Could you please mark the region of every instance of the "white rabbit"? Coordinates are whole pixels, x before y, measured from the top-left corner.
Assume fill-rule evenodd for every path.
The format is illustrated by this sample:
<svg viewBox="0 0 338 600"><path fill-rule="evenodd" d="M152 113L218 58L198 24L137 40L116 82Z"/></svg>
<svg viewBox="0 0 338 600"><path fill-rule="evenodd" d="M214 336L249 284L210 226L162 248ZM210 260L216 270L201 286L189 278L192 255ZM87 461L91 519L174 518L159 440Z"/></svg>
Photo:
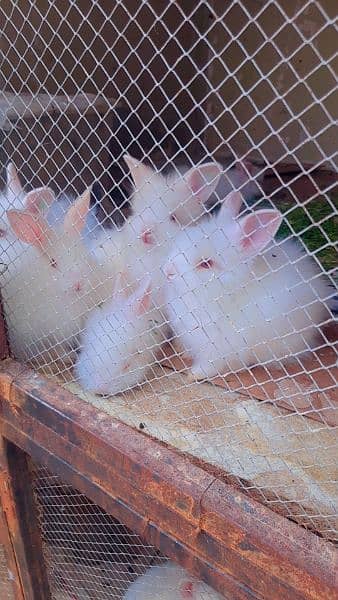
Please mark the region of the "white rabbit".
<svg viewBox="0 0 338 600"><path fill-rule="evenodd" d="M154 292L160 291L164 281L163 274L161 267L168 253L172 243L183 224L193 216L200 216L203 211L203 204L214 190L217 184L220 174L220 166L216 163L210 163L191 169L184 178L176 181L169 188L167 179L146 165L129 156L125 156L125 160L129 167L134 182L135 188L131 201L134 213L121 230L112 233L108 232L103 236L94 253L97 260L115 273L122 270L126 272L130 284L134 287L144 274L151 274Z"/></svg>
<svg viewBox="0 0 338 600"><path fill-rule="evenodd" d="M254 165L248 160L243 160L238 162L233 166L227 168L225 167L215 193L219 200L224 200L226 197L233 189L239 190L244 200L248 200L262 193L260 185L263 181L265 176L264 171L259 167Z"/></svg>
<svg viewBox="0 0 338 600"><path fill-rule="evenodd" d="M220 179L222 168L217 162L209 162L193 167L186 171L185 168L172 171L169 175L165 176L146 165L129 156L124 156L134 181L135 189L131 201L134 213L141 216L145 209L152 208L155 214L158 209L161 217L164 209L166 209L167 218L183 226L199 219L205 212L205 204L216 187Z"/></svg>
<svg viewBox="0 0 338 600"><path fill-rule="evenodd" d="M222 169L222 173L218 179L217 185L215 191L205 198L200 206L200 213L196 212L196 203L191 208L191 200L189 206L189 210L195 207L195 212L192 219L185 219L183 224L187 224L193 220L197 221L199 217L205 214L217 204L225 199L230 192L234 190L239 190L242 197L239 197L239 206L232 205L232 209L236 212L231 216L236 216L240 209L243 201L249 200L261 194L261 189L260 185L264 179L264 171L247 160L243 160L230 167L224 166ZM186 177L187 171L187 165L175 166L174 169L178 175L171 174L170 179L177 182L181 176Z"/></svg>
<svg viewBox="0 0 338 600"><path fill-rule="evenodd" d="M31 361L35 356L39 362L39 357L46 353L46 361L52 362L50 353L60 356L68 352L70 347L74 347L76 337L81 330L83 320L90 309L104 299L106 295L111 294L112 284L106 281L106 274L97 266L84 247L81 236L89 206L90 192L88 189L71 207L68 211L61 229L52 230L40 212L33 213L29 210L8 210L7 216L13 231L21 241L29 245L18 261L11 262L1 278L1 285L10 343L13 354L19 359Z"/></svg>
<svg viewBox="0 0 338 600"><path fill-rule="evenodd" d="M7 216L7 210L12 209L21 209L25 207L32 212L37 212L45 209L56 199L51 189L46 187L39 188L26 195L23 189L15 167L13 163L9 163L6 169L6 186L0 195L1 208L0 229L0 261L4 267L14 260L18 258L25 249L23 244L16 236L10 226Z"/></svg>
<svg viewBox="0 0 338 600"><path fill-rule="evenodd" d="M190 378L199 379L215 376L265 361L289 358L309 348L315 339L316 326L326 321L330 315L324 301L330 296L328 280L323 276L312 258L302 253L301 247L292 241L272 242L283 217L277 210L260 210L235 221L229 220L226 206L217 216L185 230L178 236L164 269L167 278L166 293L168 314L171 326L186 350L191 353L193 360ZM227 203L236 202L236 192L227 198ZM269 247L263 252L269 242Z"/></svg>
<svg viewBox="0 0 338 600"><path fill-rule="evenodd" d="M208 585L189 574L186 570L172 562L168 561L162 565L153 566L148 569L144 574L140 576L132 583L123 597L123 600L220 600L224 597L214 590Z"/></svg>
<svg viewBox="0 0 338 600"><path fill-rule="evenodd" d="M163 314L158 310L152 308L152 294L150 277L146 277L138 288L131 296L127 297L127 289L122 290L121 278L116 285L120 290L116 292L111 302L93 311L88 320L82 339L82 348L74 371L82 387L86 390L101 394L112 395L122 392L144 382L149 371L156 360L156 353L166 338L167 328Z"/></svg>
<svg viewBox="0 0 338 600"><path fill-rule="evenodd" d="M57 227L61 225L70 207L75 201L76 197L62 193L60 196L58 196L48 210L46 217L48 224L53 228ZM82 233L84 242L90 250L95 243L102 235L105 231L96 216L94 208L90 208L87 217L85 225Z"/></svg>

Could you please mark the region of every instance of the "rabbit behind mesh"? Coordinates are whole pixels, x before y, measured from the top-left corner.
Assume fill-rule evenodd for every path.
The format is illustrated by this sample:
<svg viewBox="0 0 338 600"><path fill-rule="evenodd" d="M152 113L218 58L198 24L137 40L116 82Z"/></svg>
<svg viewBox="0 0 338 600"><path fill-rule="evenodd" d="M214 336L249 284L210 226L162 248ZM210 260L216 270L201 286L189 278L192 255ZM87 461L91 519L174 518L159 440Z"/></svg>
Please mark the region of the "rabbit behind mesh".
<svg viewBox="0 0 338 600"><path fill-rule="evenodd" d="M88 190L68 210L62 226L54 230L50 228L46 220L39 212L33 213L29 210L11 210L6 213L13 232L26 245L26 250L18 260L13 261L2 275L1 280L4 307L12 352L18 359L31 361L35 358L42 361L52 362L52 356L62 357L69 354L74 347L85 317L90 309L111 293L111 284L105 273L88 254L81 239L81 235L89 207L90 191Z"/></svg>
<svg viewBox="0 0 338 600"><path fill-rule="evenodd" d="M168 560L165 564L150 567L144 574L140 576L132 583L123 597L124 600L163 600L222 600L222 596L208 585L191 575L184 569Z"/></svg>
<svg viewBox="0 0 338 600"><path fill-rule="evenodd" d="M174 331L187 351L192 355L193 361L191 376L196 379L211 377L263 362L289 358L310 348L314 343L318 326L330 317L325 301L330 295L329 281L321 272L312 258L304 254L298 244L289 240L278 243L273 240L283 217L277 210L260 210L235 221L229 221L227 211L223 207L218 215L180 233L164 268L167 279L165 292L169 319ZM239 203L235 193L228 198L228 203Z"/></svg>
<svg viewBox="0 0 338 600"><path fill-rule="evenodd" d="M26 208L33 213L41 212L47 209L54 201L55 197L51 189L47 187L43 187L33 190L26 195L25 194L15 167L13 163L8 163L6 170L6 184L5 188L0 195L0 206L1 210L0 225L0 260L3 266L3 270L11 262L19 258L21 254L25 251L25 247L15 234L10 226L7 215L7 211L11 209L21 209Z"/></svg>
<svg viewBox="0 0 338 600"><path fill-rule="evenodd" d="M167 337L167 327L164 315L152 305L152 286L150 278L146 277L131 296L127 295L128 290L125 286L126 281L120 277L117 281L117 287L113 299L102 307L95 309L88 319L82 339L82 348L75 368L75 372L79 382L85 390L100 394L111 395L117 394L144 382L156 359L156 355L160 347Z"/></svg>
<svg viewBox="0 0 338 600"><path fill-rule="evenodd" d="M239 206L232 205L234 212L231 216L236 216L240 209L243 202L249 202L256 197L262 195L262 186L265 175L264 170L247 160L242 160L230 166L225 165L220 167L222 172L218 178L215 190L204 199L201 212L196 214L189 220L191 224L200 217L210 212L214 207L219 206L232 191L239 190L242 196L238 198L239 202ZM189 168L187 165L174 166L168 180L177 181L181 177L186 176ZM184 224L188 224L187 218ZM205 166L202 163L201 167Z"/></svg>
<svg viewBox="0 0 338 600"><path fill-rule="evenodd" d="M143 163L127 155L125 159L129 167L135 188L131 198L133 213L120 231L106 232L94 250L94 254L97 260L115 273L122 270L126 272L130 285L135 287L145 274L151 274L154 292L160 291L164 283L163 274L161 267L177 234L185 223L189 212L189 220L193 214L200 216L203 211L204 203L215 188L220 174L220 166L216 163L209 163L200 167L190 169L185 178L170 182L162 175Z"/></svg>

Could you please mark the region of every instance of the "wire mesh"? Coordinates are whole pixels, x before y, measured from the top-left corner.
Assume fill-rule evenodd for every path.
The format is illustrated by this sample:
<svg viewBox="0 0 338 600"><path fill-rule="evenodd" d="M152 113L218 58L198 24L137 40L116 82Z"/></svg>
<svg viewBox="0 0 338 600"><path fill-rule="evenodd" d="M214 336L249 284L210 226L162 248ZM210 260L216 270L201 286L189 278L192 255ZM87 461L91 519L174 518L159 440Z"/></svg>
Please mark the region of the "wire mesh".
<svg viewBox="0 0 338 600"><path fill-rule="evenodd" d="M267 505L332 541L337 540L337 403L335 395L337 372L337 336L333 321L337 305L337 241L336 16L331 3L243 0L224 3L208 2L89 2L86 7L54 0L47 7L22 0L1 5L3 93L3 162L14 161L25 192L12 169L7 170L7 187L2 194L3 218L1 226L2 271L1 286L12 354L58 379L87 401L158 438L224 469L237 485ZM79 109L79 93L89 100L89 107ZM60 110L60 98L67 96L67 108ZM238 195L227 196L233 188L241 192L243 203ZM51 186L55 194L38 186ZM272 241L283 216L276 241Z"/></svg>
<svg viewBox="0 0 338 600"><path fill-rule="evenodd" d="M202 588L200 598L208 599L221 597L216 594L206 595L210 588L167 560L158 551L109 515L78 491L66 484L57 476L52 474L45 468L32 465L33 479L39 516L39 523L43 539L44 556L53 598L57 600L106 600L125 598L129 600L136 598L167 598L179 598L177 585L191 585ZM158 585L158 596L155 592Z"/></svg>

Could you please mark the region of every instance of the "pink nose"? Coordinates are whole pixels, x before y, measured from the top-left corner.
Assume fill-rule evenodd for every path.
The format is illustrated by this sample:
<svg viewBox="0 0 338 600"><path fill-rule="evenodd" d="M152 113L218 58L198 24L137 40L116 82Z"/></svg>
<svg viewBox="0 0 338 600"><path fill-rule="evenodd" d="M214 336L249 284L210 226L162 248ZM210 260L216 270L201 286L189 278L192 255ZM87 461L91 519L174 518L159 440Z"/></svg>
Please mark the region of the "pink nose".
<svg viewBox="0 0 338 600"><path fill-rule="evenodd" d="M165 275L168 280L172 280L175 276L177 273L177 272L174 265L172 263L168 263L165 267L164 269Z"/></svg>
<svg viewBox="0 0 338 600"><path fill-rule="evenodd" d="M78 282L75 282L73 286L73 290L76 292L80 292L82 287L80 281L76 281Z"/></svg>

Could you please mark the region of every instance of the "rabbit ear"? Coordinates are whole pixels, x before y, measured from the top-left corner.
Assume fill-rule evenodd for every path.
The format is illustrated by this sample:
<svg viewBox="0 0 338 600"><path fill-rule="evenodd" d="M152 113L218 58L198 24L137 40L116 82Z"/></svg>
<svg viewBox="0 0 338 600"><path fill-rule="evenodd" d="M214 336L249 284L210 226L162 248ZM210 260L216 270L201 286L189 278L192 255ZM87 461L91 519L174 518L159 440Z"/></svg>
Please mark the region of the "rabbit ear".
<svg viewBox="0 0 338 600"><path fill-rule="evenodd" d="M239 238L239 242L241 249L245 256L253 256L257 254L266 247L266 246L274 237L282 221L282 215L278 210L266 209L262 209L240 219L238 223L240 227Z"/></svg>
<svg viewBox="0 0 338 600"><path fill-rule="evenodd" d="M200 204L204 204L209 198L216 188L222 171L221 166L217 163L212 162L203 164L198 167L194 167L187 172L184 176L184 179L189 188L189 195L193 194Z"/></svg>
<svg viewBox="0 0 338 600"><path fill-rule="evenodd" d="M129 169L136 189L140 190L146 182L150 180L154 174L154 170L150 167L134 158L129 155L124 155L124 159Z"/></svg>
<svg viewBox="0 0 338 600"><path fill-rule="evenodd" d="M71 206L65 215L63 227L66 233L72 233L75 235L80 235L86 223L86 220L90 205L91 191L91 185L85 191Z"/></svg>
<svg viewBox="0 0 338 600"><path fill-rule="evenodd" d="M146 277L140 286L137 290L133 295L131 299L132 311L136 316L140 316L145 313L149 311L151 303L151 277Z"/></svg>
<svg viewBox="0 0 338 600"><path fill-rule="evenodd" d="M43 250L50 240L52 234L52 230L49 227L45 219L40 215L35 215L31 212L27 210L9 210L6 214L13 231L20 240L26 243Z"/></svg>
<svg viewBox="0 0 338 600"><path fill-rule="evenodd" d="M23 189L14 163L9 163L6 168L7 190L7 195L10 202L13 203L16 198L23 192Z"/></svg>
<svg viewBox="0 0 338 600"><path fill-rule="evenodd" d="M129 291L128 279L125 272L121 271L117 273L113 292L113 298L116 299L117 297L126 298L128 297Z"/></svg>
<svg viewBox="0 0 338 600"><path fill-rule="evenodd" d="M54 192L50 188L46 187L40 187L29 192L26 196L24 202L26 208L32 212L37 213L42 212L52 204L56 198Z"/></svg>
<svg viewBox="0 0 338 600"><path fill-rule="evenodd" d="M229 193L226 197L223 202L220 210L217 216L217 219L222 222L222 223L230 218L235 218L239 213L243 202L243 198L240 192L234 191Z"/></svg>

